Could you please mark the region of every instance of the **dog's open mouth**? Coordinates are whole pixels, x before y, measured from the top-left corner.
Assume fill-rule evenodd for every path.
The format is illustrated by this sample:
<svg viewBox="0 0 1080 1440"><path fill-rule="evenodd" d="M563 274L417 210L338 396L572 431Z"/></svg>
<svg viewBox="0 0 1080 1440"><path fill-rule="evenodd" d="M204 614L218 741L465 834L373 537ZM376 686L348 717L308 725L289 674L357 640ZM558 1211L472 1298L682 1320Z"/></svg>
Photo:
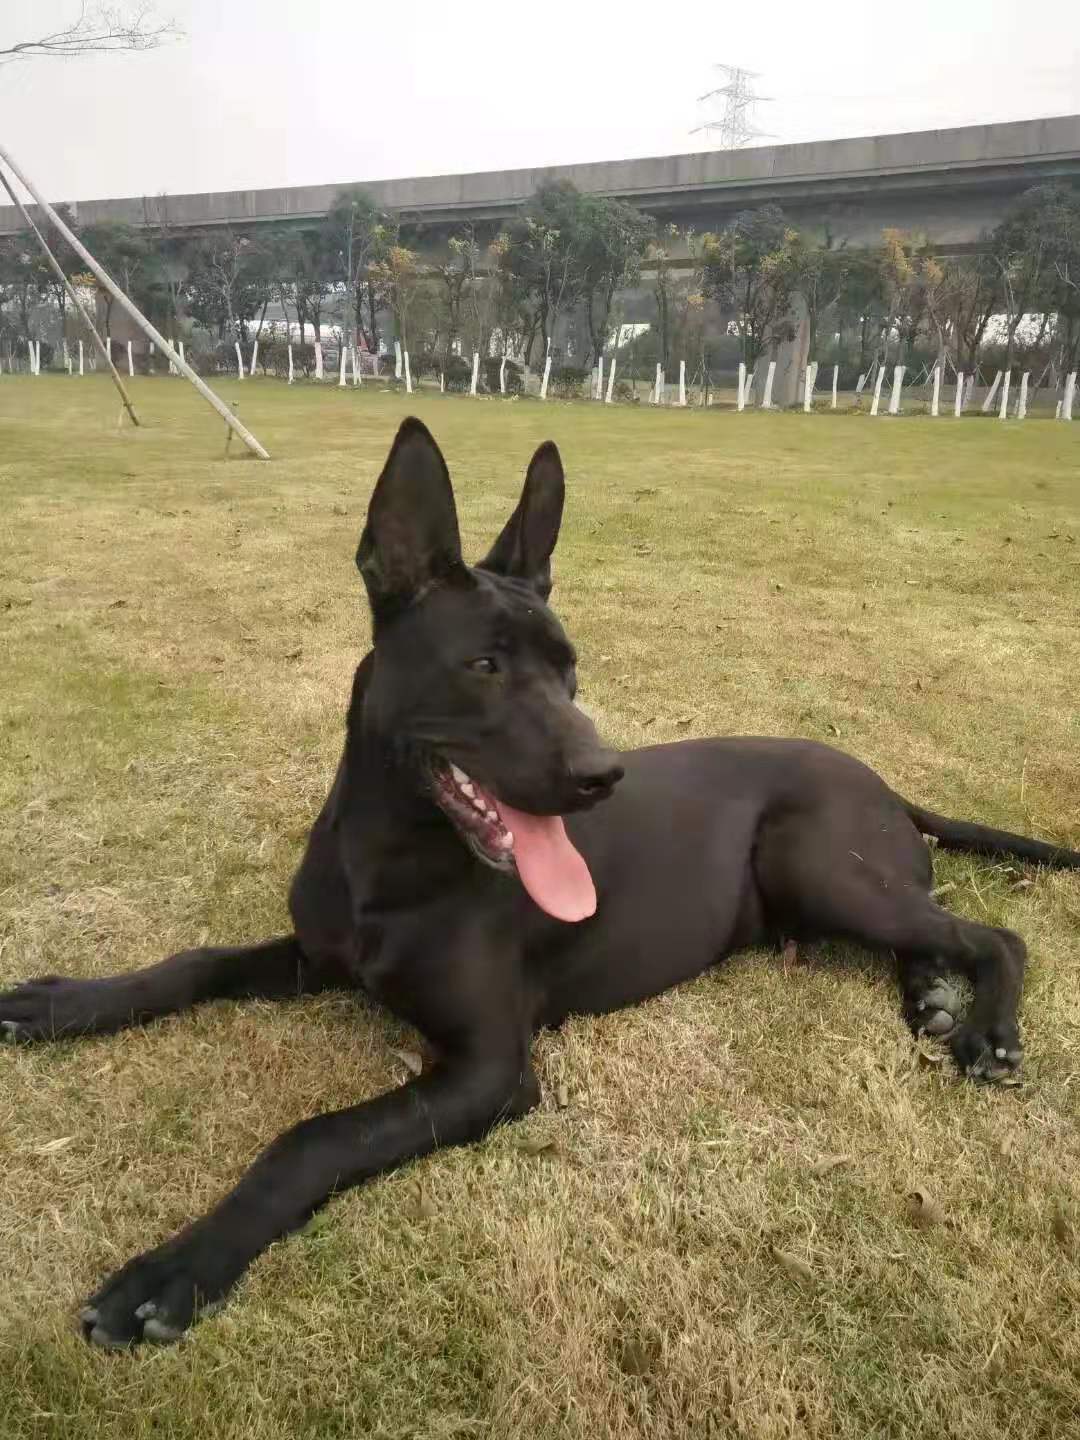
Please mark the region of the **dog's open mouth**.
<svg viewBox="0 0 1080 1440"><path fill-rule="evenodd" d="M514 809L475 781L457 766L438 759L431 767L433 793L435 800L479 859L496 869L516 873L535 904L557 919L573 922L590 917L596 910L596 891L586 863L568 837L562 816L538 815Z"/></svg>

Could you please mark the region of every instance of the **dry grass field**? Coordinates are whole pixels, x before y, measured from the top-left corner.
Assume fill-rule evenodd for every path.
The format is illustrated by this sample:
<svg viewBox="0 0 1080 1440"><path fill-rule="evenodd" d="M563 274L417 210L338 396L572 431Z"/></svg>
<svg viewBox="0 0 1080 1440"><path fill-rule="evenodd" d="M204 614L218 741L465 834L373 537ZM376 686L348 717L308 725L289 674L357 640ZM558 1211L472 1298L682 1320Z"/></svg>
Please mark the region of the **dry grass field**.
<svg viewBox="0 0 1080 1440"><path fill-rule="evenodd" d="M258 1261L225 1308L177 1347L117 1357L92 1351L75 1332L74 1310L103 1274L209 1205L278 1130L316 1111L350 1104L403 1080L396 1049L416 1042L398 1022L351 996L212 1007L114 1038L0 1051L0 1428L2 1440L310 1440L338 1437L780 1437L1039 1440L1077 1434L1080 1419L1080 878L954 856L937 865L951 907L1019 929L1031 947L1023 1088L991 1091L959 1081L929 1041L917 1047L904 1028L888 969L858 950L826 946L785 968L776 954L751 953L629 1013L573 1023L536 1043L543 1108L470 1149L445 1152L346 1195ZM284 930L286 883L336 763L351 670L367 643L367 623L353 553L370 487L407 403L431 425L452 466L469 554L477 554L511 509L532 447L549 434L562 446L570 490L553 600L579 646L582 693L609 739L623 746L708 733L787 733L823 738L869 761L900 791L936 809L1080 845L1080 425L663 411L285 387L259 380L222 386L275 457L271 465L222 456L223 429L180 381L135 381L147 428L120 434L107 382L2 377L0 391L0 983L47 971L92 975L137 966L206 937L241 942ZM907 1196L932 1196L932 1224L915 1224Z"/></svg>

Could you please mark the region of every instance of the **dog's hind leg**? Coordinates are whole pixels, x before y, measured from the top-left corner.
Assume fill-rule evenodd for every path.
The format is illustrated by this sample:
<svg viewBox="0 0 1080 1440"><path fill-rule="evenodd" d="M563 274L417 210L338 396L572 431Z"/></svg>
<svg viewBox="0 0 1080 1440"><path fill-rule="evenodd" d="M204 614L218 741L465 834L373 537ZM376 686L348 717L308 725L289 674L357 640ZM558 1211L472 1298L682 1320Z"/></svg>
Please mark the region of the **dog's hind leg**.
<svg viewBox="0 0 1080 1440"><path fill-rule="evenodd" d="M50 976L33 979L0 993L0 1039L19 1041L49 1040L85 1034L112 1032L216 998L284 998L325 989L344 982L344 974L323 963L310 964L293 935L246 947L200 948L177 953L147 968L104 978L81 979Z"/></svg>
<svg viewBox="0 0 1080 1440"><path fill-rule="evenodd" d="M972 922L942 909L929 897L930 869L923 842L912 825L894 823L894 816L854 815L847 807L785 816L763 826L755 858L755 872L767 909L790 927L788 932L813 937L844 937L897 956L907 1017L914 1028L945 1034L961 1069L978 1078L1004 1079L1019 1068L1021 1053L1017 1019L1026 955L1024 942L1013 932ZM974 999L962 1020L957 994L941 977L948 971L963 973L973 984Z"/></svg>

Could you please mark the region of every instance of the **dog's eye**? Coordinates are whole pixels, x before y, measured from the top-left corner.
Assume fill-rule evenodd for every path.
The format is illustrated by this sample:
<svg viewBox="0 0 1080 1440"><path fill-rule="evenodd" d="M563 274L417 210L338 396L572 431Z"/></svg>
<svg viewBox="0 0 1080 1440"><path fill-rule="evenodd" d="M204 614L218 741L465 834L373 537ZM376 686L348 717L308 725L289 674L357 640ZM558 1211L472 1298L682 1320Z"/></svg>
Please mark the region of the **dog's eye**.
<svg viewBox="0 0 1080 1440"><path fill-rule="evenodd" d="M499 667L496 661L490 657L482 657L471 660L468 664L468 668L475 673L485 675L493 675L498 673Z"/></svg>

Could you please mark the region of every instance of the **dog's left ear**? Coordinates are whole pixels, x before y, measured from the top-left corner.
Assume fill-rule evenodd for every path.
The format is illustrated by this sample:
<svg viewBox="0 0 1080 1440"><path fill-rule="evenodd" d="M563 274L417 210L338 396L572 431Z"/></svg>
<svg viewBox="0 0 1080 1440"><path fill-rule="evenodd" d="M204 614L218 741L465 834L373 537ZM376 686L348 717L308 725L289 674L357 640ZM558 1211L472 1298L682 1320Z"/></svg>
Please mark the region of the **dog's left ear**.
<svg viewBox="0 0 1080 1440"><path fill-rule="evenodd" d="M565 494L564 473L558 450L554 442L546 441L538 448L529 465L522 493L517 506L489 553L479 564L479 568L501 575L527 581L546 601L552 588L550 561L560 530Z"/></svg>
<svg viewBox="0 0 1080 1440"><path fill-rule="evenodd" d="M443 456L428 429L416 418L403 421L372 495L356 558L376 620L392 618L435 583L458 579L467 584L468 574L462 562L457 514L450 478Z"/></svg>

